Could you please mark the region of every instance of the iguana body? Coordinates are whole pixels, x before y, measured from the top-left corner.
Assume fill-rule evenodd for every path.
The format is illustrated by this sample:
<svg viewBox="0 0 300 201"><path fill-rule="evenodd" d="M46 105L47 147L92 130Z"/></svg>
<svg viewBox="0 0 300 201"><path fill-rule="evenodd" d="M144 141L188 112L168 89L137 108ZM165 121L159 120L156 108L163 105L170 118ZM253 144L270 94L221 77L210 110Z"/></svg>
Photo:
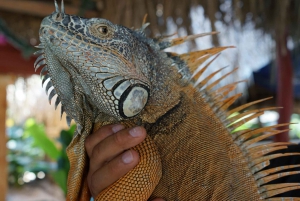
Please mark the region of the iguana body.
<svg viewBox="0 0 300 201"><path fill-rule="evenodd" d="M277 169L261 170L269 164L270 159L284 156L284 154L265 155L275 150L283 149L290 143L277 143L249 148L253 143L282 131L273 130L281 125L258 129L234 132L234 129L246 122L262 114L265 109L248 111L234 117L229 115L242 110L255 103L250 103L230 111L226 110L241 95L227 96L235 87L236 83L215 90L214 86L224 77L210 84L208 82L219 70L196 84L198 79L212 61L197 71L198 66L227 47L214 48L180 55L162 52L166 48L203 35L189 36L168 41L162 38L153 40L146 37L143 32L145 25L139 30L132 30L112 23L103 19L86 19L65 14L63 7L60 12L56 4L56 11L42 21L40 32L41 48L35 67L45 66L41 72L46 74L42 83L50 77L46 90L54 87L49 96L49 101L57 93L56 107L61 101L63 109L68 115L68 121L73 118L77 125L77 131L67 151L70 159L71 167L69 174L67 200L90 200L90 195L86 181L88 161L84 146L84 140L91 133L103 125L120 122L126 126L143 125L146 129L149 137L135 149L140 153L140 164L114 184L103 191L95 200L146 200L150 197L161 197L167 200L282 200L285 198L270 198L274 195L299 188L299 184L279 184L267 185L267 182L284 175L277 172L283 169L289 170L297 166L285 166ZM268 132L261 137L251 138L261 132ZM297 174L297 170L286 174ZM285 155L294 155L293 152Z"/></svg>

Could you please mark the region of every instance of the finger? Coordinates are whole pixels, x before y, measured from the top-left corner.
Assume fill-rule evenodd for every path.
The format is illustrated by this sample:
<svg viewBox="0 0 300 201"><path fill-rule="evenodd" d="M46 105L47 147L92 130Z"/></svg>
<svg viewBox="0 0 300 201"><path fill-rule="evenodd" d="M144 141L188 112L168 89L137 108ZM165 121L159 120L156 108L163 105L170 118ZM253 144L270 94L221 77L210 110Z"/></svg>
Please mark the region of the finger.
<svg viewBox="0 0 300 201"><path fill-rule="evenodd" d="M102 127L92 134L87 137L85 141L85 146L88 156L91 157L92 151L97 144L110 135L119 131L125 128L126 127L120 124L109 124L111 125L106 125Z"/></svg>
<svg viewBox="0 0 300 201"><path fill-rule="evenodd" d="M109 136L97 144L92 151L92 154L90 158L90 171L93 172L100 168L106 163L116 156L123 152L124 151L137 145L145 139L146 135L146 130L142 127L136 127L132 128L124 129L114 134Z"/></svg>
<svg viewBox="0 0 300 201"><path fill-rule="evenodd" d="M90 172L88 181L90 181L89 186L91 192L93 197L95 197L103 190L123 176L137 165L139 161L139 156L137 152L133 150L128 150L126 151L115 158L101 168L94 172L93 174Z"/></svg>

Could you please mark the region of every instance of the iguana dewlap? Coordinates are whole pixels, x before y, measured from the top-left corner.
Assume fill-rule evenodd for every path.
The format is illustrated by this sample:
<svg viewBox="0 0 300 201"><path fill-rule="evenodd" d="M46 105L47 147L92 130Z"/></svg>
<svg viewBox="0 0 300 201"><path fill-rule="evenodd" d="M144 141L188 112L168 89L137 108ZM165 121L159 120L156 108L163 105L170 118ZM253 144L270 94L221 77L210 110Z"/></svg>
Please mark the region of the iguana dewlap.
<svg viewBox="0 0 300 201"><path fill-rule="evenodd" d="M289 124L278 125L252 130L234 131L237 127L273 108L256 109L243 112L243 110L259 101L252 102L234 109L227 110L241 94L229 96L229 93L236 87L235 83L216 89L217 84L230 73L226 74L215 81L210 81L221 69L198 82L199 78L221 51L229 47L220 47L180 54L163 52L164 49L207 34L201 34L169 40L165 38L148 39L143 32L148 24L143 24L141 29L133 30L110 22L104 19L86 19L65 14L63 4L60 11L56 3L56 11L42 20L40 31L39 56L35 64L35 68L43 67L41 72L44 76L43 83L48 80L46 87L50 100L57 94L55 105L62 104L62 111L66 111L68 123L73 118L77 125L77 131L67 151L71 165L68 181L68 191L67 200L90 200L90 195L86 180L88 161L84 146L84 140L93 131L106 124L120 122L128 127L141 124L146 128L148 136L144 142L135 148L139 151L141 159L139 165L99 195L95 200L147 200L148 198L161 197L168 200L300 200L300 198L292 198L272 197L281 193L300 188L299 183L269 184L267 183L280 177L300 173L292 170L300 165L284 166L268 170L262 169L269 165L271 159L299 153L277 154L269 154L274 151L285 149L289 143L275 143L250 147L256 142L281 132L275 128ZM239 112L236 116L231 115Z"/></svg>

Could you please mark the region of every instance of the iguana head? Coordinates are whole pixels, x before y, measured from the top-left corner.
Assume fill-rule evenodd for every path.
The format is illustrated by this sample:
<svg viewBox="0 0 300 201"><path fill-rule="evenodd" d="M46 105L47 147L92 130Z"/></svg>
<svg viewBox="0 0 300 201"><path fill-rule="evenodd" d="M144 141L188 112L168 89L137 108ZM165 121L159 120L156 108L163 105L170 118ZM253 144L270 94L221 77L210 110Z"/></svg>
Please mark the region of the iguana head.
<svg viewBox="0 0 300 201"><path fill-rule="evenodd" d="M143 30L134 30L118 25L116 25L107 20L98 18L86 19L77 16L67 15L64 11L63 3L61 9L59 9L56 3L56 8L55 12L43 19L40 29L41 55L36 62L36 69L45 64L46 66L43 72L47 71L46 78L48 74L51 81L47 90L53 85L55 91L66 110L67 114L76 120L75 110L80 110L80 106L73 94L79 94L87 105L92 105L95 113L105 113L119 120L134 117L142 111L150 97L155 91L165 91L158 88L162 78L170 76L169 70L156 70L169 64L167 59L160 59L167 56L159 50L158 45L144 35ZM168 94L157 94L157 96L165 96Z"/></svg>

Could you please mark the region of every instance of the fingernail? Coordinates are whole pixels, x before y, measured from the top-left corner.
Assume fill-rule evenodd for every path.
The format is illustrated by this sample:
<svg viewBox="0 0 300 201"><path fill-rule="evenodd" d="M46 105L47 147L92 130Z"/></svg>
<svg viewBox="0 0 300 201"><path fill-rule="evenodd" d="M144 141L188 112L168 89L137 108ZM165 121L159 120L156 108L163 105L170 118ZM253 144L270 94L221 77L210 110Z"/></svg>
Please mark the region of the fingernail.
<svg viewBox="0 0 300 201"><path fill-rule="evenodd" d="M122 156L122 161L126 164L128 164L132 162L133 160L133 156L130 150L128 151L126 151Z"/></svg>
<svg viewBox="0 0 300 201"><path fill-rule="evenodd" d="M126 127L120 124L116 124L118 125L114 125L112 128L112 131L115 133L125 128Z"/></svg>
<svg viewBox="0 0 300 201"><path fill-rule="evenodd" d="M141 133L141 128L139 127L136 127L132 128L130 131L129 129L129 134L133 137L137 137L141 136L142 132Z"/></svg>

